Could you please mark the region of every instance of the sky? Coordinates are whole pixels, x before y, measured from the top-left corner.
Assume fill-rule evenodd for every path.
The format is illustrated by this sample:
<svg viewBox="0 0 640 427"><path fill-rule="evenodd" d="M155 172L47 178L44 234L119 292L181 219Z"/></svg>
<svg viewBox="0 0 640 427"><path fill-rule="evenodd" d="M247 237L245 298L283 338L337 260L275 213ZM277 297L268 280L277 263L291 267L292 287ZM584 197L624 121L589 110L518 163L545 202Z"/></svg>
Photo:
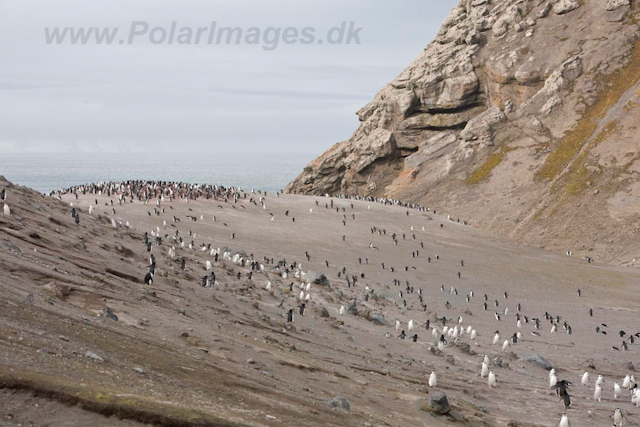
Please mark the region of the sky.
<svg viewBox="0 0 640 427"><path fill-rule="evenodd" d="M332 145L348 138L359 126L355 112L372 100L376 93L404 69L431 40L458 0L191 0L184 2L164 0L123 0L97 1L75 0L38 0L20 1L0 0L0 152L246 152L284 152L321 153ZM111 43L98 44L92 32L87 43L71 43L68 29L64 39L58 38L65 28L94 28L118 29ZM238 28L227 45L227 32L217 41L221 27ZM346 28L339 44L339 30L328 31L344 23ZM350 43L346 44L349 26L353 26ZM210 30L213 22L218 33Z"/></svg>

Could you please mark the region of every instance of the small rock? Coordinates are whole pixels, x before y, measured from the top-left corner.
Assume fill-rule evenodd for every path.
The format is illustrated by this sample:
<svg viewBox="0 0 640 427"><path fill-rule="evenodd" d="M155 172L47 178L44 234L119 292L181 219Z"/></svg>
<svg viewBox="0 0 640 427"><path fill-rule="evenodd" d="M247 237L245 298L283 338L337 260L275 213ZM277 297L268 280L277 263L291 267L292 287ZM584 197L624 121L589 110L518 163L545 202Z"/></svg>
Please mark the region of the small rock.
<svg viewBox="0 0 640 427"><path fill-rule="evenodd" d="M145 372L143 368L138 367L134 367L133 370L140 374L144 374Z"/></svg>
<svg viewBox="0 0 640 427"><path fill-rule="evenodd" d="M103 362L104 362L104 358L90 351L88 351L83 355L86 357L91 358L98 361Z"/></svg>
<svg viewBox="0 0 640 427"><path fill-rule="evenodd" d="M350 405L348 401L344 398L340 397L335 397L329 401L328 404L332 409L337 410L344 412L348 412L350 409Z"/></svg>
<svg viewBox="0 0 640 427"><path fill-rule="evenodd" d="M475 351L472 350L470 344L465 342L458 342L457 346L461 349L460 350L467 354L471 355L475 355L476 354Z"/></svg>
<svg viewBox="0 0 640 427"><path fill-rule="evenodd" d="M249 364L254 364L256 363L254 359L250 358L248 359L247 359L246 363Z"/></svg>
<svg viewBox="0 0 640 427"><path fill-rule="evenodd" d="M22 299L22 302L27 305L32 306L33 306L34 302L34 295L30 293Z"/></svg>
<svg viewBox="0 0 640 427"><path fill-rule="evenodd" d="M499 357L495 357L493 361L494 365L495 365L501 368L503 367L503 362L501 358Z"/></svg>
<svg viewBox="0 0 640 427"><path fill-rule="evenodd" d="M108 318L109 318L115 321L118 321L118 316L113 313L110 307L106 306L105 306L103 310L104 315Z"/></svg>
<svg viewBox="0 0 640 427"><path fill-rule="evenodd" d="M182 307L179 311L179 314L182 315L186 315L186 310L183 308Z"/></svg>

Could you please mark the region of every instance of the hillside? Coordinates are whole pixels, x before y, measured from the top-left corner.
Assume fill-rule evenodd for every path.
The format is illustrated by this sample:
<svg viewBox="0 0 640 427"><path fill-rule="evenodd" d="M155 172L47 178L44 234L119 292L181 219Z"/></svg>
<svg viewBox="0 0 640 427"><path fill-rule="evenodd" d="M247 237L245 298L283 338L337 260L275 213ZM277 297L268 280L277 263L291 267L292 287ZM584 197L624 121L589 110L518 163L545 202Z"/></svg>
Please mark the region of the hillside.
<svg viewBox="0 0 640 427"><path fill-rule="evenodd" d="M94 191L88 186L58 200L9 183L0 177L10 214L0 216L0 408L3 426L134 426L144 424L171 426L449 426L556 426L564 408L549 386L548 371L521 358L541 354L556 368L559 378L572 381L573 406L568 412L574 425L607 425L615 407L621 407L629 420L637 415L628 391L615 401L611 387L636 368L638 345L627 337L638 332L638 270L578 260L512 244L430 212L368 202L303 196L247 193L240 191L150 183L141 185L131 199L126 186L112 185ZM429 397L440 391L446 393L452 411L442 417L429 410ZM479 375L483 355L487 355L498 382L494 389ZM593 382L599 373L606 378L602 402L593 402ZM152 284L144 284L152 253L157 259ZM299 288L309 295L304 316L299 315ZM579 387L579 377L587 370L592 376L590 387ZM554 334L544 312L560 317ZM446 332L443 326L465 329L458 339ZM522 338L502 349L503 342L519 331ZM202 287L203 277L216 274L211 287ZM437 372L438 385L429 388L430 372ZM440 351L437 344L441 332L448 342ZM496 329L502 334L498 345L492 345ZM296 313L292 323L286 320L290 308ZM475 340L467 333L469 326L477 332ZM149 248L144 243L143 232L151 238ZM541 320L541 329L534 329L535 317ZM528 319L518 327L516 315ZM626 351L620 347L623 340L630 344ZM74 208L80 224L71 217ZM397 338L405 330L408 339Z"/></svg>
<svg viewBox="0 0 640 427"><path fill-rule="evenodd" d="M628 266L640 255L640 140L637 135L640 100L640 55L637 1L622 0L594 1L570 0L544 1L535 0L461 0L442 26L435 40L392 82L378 93L373 101L357 112L362 124L350 139L335 145L313 162L286 188L293 194L352 194L382 196L433 206L456 217L468 219L471 225L517 239L521 243Z"/></svg>

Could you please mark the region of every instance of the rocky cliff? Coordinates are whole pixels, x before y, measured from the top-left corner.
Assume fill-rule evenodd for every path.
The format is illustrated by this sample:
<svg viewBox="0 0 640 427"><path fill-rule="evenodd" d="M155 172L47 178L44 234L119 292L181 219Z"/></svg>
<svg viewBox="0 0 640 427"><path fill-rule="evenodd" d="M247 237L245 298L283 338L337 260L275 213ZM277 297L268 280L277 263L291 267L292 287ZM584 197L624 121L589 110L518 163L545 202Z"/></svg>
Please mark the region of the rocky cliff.
<svg viewBox="0 0 640 427"><path fill-rule="evenodd" d="M640 254L640 142L636 129L640 112L640 45L638 41L640 10L634 0L461 0L442 26L435 40L393 81L378 93L373 101L357 112L361 125L349 140L337 144L311 163L287 188L288 192L315 194L335 193L384 196L421 203L530 244L610 262L630 265Z"/></svg>

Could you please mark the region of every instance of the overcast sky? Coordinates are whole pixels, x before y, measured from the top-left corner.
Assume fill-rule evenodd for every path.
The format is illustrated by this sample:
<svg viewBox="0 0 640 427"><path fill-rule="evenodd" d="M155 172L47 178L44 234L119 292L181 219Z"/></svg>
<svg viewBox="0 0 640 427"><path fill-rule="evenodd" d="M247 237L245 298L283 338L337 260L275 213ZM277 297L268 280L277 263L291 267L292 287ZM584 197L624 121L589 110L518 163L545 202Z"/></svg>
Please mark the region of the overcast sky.
<svg viewBox="0 0 640 427"><path fill-rule="evenodd" d="M10 151L180 151L286 151L320 153L333 144L349 137L359 124L355 112L372 99L376 92L392 79L427 45L457 0L191 0L183 2L172 0L120 0L100 1L72 0L0 1L0 153ZM344 21L354 21L360 30L360 45L301 44L280 44L276 49L266 50L263 45L227 45L150 43L148 34L138 36L128 45L129 30L133 21L146 21L151 29L159 26L169 31L174 20L178 27L209 27L214 20L218 26L266 29L270 27L314 27L316 39L324 39L328 30ZM58 27L118 27L118 34L113 45L46 44L44 30Z"/></svg>

